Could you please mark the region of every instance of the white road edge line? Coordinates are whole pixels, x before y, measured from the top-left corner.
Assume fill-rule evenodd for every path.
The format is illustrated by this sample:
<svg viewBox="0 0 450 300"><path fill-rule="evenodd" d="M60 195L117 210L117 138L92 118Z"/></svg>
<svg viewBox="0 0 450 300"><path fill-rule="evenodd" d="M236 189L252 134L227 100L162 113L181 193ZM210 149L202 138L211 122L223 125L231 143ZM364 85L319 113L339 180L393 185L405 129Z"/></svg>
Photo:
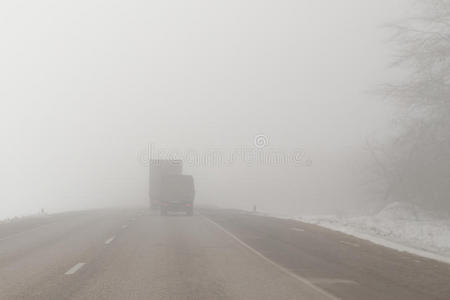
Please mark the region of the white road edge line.
<svg viewBox="0 0 450 300"><path fill-rule="evenodd" d="M341 241L339 242L345 245L356 247L360 247L360 245L356 243L354 243L343 241Z"/></svg>
<svg viewBox="0 0 450 300"><path fill-rule="evenodd" d="M346 279L332 278L310 278L311 282L317 283L330 284L342 284L355 285L359 285L359 283L353 280Z"/></svg>
<svg viewBox="0 0 450 300"><path fill-rule="evenodd" d="M300 232L304 232L306 230L299 228L291 228L291 230Z"/></svg>
<svg viewBox="0 0 450 300"><path fill-rule="evenodd" d="M129 225L122 225L122 229L126 229L128 226Z"/></svg>
<svg viewBox="0 0 450 300"><path fill-rule="evenodd" d="M79 263L75 265L64 274L67 275L72 275L74 274L82 268L85 264L86 263Z"/></svg>
<svg viewBox="0 0 450 300"><path fill-rule="evenodd" d="M202 214L203 217L233 239L237 242L242 246L248 250L268 263L276 267L286 274L308 286L319 293L332 300L341 300L341 299L331 294L317 286L308 280L294 273L286 268L275 262L270 259L257 250L252 247L237 237L237 236L230 232L220 225Z"/></svg>
<svg viewBox="0 0 450 300"><path fill-rule="evenodd" d="M111 242L115 240L115 236L112 236L112 237L105 241L106 246L107 245L111 243Z"/></svg>

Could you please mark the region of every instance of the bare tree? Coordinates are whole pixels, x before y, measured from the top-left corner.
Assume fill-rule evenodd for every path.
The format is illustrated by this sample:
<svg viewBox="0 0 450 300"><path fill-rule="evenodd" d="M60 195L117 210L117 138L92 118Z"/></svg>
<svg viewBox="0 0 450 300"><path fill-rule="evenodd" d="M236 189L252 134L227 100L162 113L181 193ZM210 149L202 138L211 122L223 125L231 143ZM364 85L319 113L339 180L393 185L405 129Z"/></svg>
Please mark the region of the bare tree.
<svg viewBox="0 0 450 300"><path fill-rule="evenodd" d="M398 48L398 54L392 66L406 70L407 76L400 82L388 84L384 90L385 94L399 105L403 113L401 119L402 130L398 137L380 151L369 146L372 157L377 165L382 165L386 192L390 198L422 204L434 208L450 207L450 0L427 0L421 1L419 14L405 21L391 26L394 32L392 40Z"/></svg>

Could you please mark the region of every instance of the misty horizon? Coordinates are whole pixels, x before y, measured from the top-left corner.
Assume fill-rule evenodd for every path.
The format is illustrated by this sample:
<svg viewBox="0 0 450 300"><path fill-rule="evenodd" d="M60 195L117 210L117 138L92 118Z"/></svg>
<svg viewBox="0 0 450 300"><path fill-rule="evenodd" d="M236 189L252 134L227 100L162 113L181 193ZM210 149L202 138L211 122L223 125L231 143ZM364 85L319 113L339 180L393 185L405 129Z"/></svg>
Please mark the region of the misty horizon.
<svg viewBox="0 0 450 300"><path fill-rule="evenodd" d="M246 198L262 199L244 201L231 191L215 200L210 197L209 184L225 190L221 183L229 179L245 190L245 178L260 172L247 166L228 166L224 168L192 167L192 173L198 174L199 197L206 203L229 207L248 208L255 204L263 208L278 210L295 198L302 198L299 210L320 211L357 203L362 195L359 170L364 167L364 143L367 136L383 136L390 127L394 108L369 92L393 73L388 68L393 50L386 43L388 35L381 26L403 14L402 4L383 1L369 4L351 0L343 2L322 1L276 4L271 2L235 1L224 4L195 1L188 5L184 2L148 3L139 2L113 3L98 1L80 2L71 5L49 1L24 5L3 3L2 19L10 25L2 28L1 75L3 153L2 162L1 218L33 213L44 209L49 212L121 205L145 205L147 201L147 171L137 157L151 144L160 148L202 152L220 148L224 154L242 146L251 146L257 134L268 136L272 149L302 149L313 163L309 168L300 167L291 178L281 170L261 171L261 178L247 181ZM280 187L284 199L272 202L258 181L275 184L273 175L278 172L292 183ZM332 183L337 178L343 182ZM261 186L259 194L255 186ZM339 200L329 198L338 195Z"/></svg>

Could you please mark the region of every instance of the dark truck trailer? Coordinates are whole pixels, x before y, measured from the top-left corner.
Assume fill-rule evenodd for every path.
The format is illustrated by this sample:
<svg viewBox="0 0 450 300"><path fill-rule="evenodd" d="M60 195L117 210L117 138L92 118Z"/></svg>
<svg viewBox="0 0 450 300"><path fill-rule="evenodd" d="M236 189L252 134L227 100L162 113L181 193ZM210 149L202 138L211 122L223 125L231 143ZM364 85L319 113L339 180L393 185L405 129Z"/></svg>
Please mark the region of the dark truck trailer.
<svg viewBox="0 0 450 300"><path fill-rule="evenodd" d="M183 162L180 160L166 160L161 159L157 160L151 160L149 167L149 191L150 209L156 209L160 207L163 181L163 178L167 176L177 175L181 175L183 170Z"/></svg>
<svg viewBox="0 0 450 300"><path fill-rule="evenodd" d="M167 213L173 211L178 212L182 211L189 215L193 215L195 193L194 182L193 177L189 175L172 175L168 176L164 176L163 180L161 198L161 215L167 215Z"/></svg>

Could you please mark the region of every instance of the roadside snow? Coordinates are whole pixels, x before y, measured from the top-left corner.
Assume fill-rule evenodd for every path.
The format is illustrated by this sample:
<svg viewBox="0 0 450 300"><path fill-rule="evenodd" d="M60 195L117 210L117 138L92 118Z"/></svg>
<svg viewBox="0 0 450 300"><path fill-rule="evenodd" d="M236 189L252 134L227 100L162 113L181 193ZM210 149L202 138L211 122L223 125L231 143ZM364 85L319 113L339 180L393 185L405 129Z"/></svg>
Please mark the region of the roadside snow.
<svg viewBox="0 0 450 300"><path fill-rule="evenodd" d="M0 224L12 223L26 219L33 219L48 218L49 216L49 214L45 213L38 213L36 214L32 214L16 216L10 218L0 219Z"/></svg>
<svg viewBox="0 0 450 300"><path fill-rule="evenodd" d="M439 215L435 213L428 212L410 204L396 202L387 206L377 214L370 216L349 217L327 216L303 216L294 218L304 222L318 225L371 241L377 244L429 258L450 263L450 219L448 215Z"/></svg>

